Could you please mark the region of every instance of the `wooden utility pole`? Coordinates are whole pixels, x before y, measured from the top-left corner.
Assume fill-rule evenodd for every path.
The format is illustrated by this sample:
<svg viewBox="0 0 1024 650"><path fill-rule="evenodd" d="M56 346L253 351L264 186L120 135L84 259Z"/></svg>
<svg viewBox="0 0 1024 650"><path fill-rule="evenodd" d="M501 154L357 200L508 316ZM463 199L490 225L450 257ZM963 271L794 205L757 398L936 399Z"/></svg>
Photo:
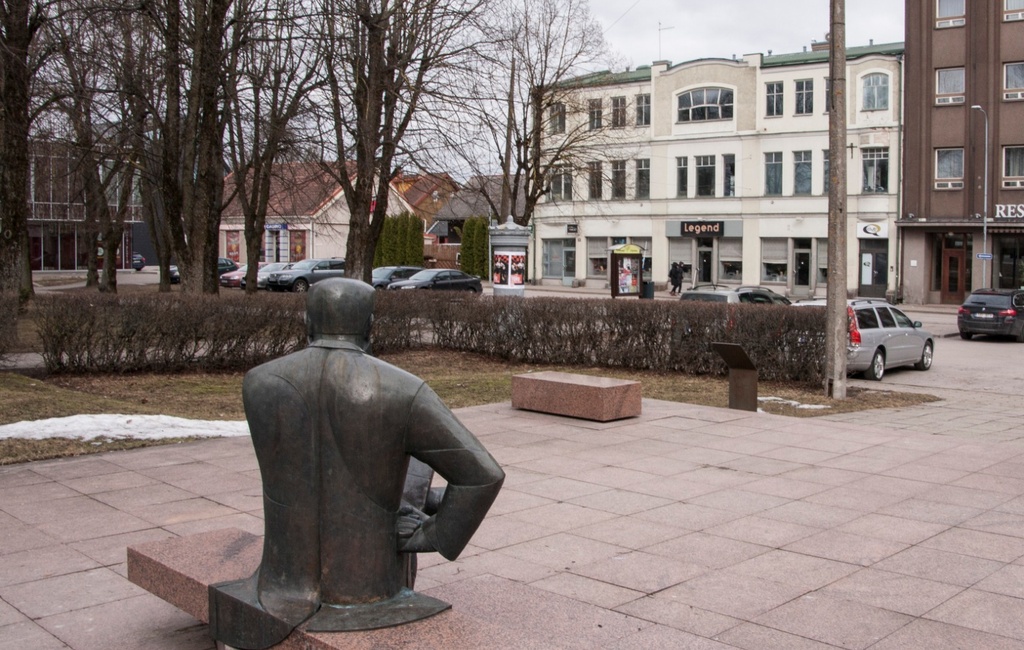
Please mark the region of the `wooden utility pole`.
<svg viewBox="0 0 1024 650"><path fill-rule="evenodd" d="M825 394L835 399L846 399L846 356L848 332L847 299L847 167L845 153L847 134L846 99L845 4L845 0L830 0L830 54L831 106L829 114L829 184L827 307L826 344L827 366L825 382Z"/></svg>

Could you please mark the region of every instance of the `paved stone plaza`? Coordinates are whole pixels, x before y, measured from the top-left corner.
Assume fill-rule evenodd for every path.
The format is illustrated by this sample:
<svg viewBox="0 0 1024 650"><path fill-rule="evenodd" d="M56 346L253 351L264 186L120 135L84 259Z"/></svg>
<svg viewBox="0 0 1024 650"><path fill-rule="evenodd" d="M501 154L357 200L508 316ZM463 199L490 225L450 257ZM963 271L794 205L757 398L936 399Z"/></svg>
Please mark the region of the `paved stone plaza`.
<svg viewBox="0 0 1024 650"><path fill-rule="evenodd" d="M1024 442L1007 412L968 413L941 403L888 413L874 411L870 427L848 416L800 419L644 400L642 417L603 424L515 410L508 403L462 409L457 413L502 464L508 476L503 492L462 558L453 563L422 555L417 589L452 603L454 608L431 619L393 630L350 634L351 648L917 648L1024 648ZM0 468L0 649L213 648L200 623L125 579L125 547L142 542L230 527L262 533L259 471L248 438L235 438ZM1001 431L982 434L939 429L955 415L1003 423Z"/></svg>

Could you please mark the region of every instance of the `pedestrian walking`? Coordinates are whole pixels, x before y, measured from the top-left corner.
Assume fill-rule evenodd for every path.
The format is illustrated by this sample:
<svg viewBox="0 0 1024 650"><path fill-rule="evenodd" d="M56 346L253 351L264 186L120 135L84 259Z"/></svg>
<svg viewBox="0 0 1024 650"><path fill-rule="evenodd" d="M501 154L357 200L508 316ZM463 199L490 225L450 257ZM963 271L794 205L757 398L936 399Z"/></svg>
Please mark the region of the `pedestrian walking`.
<svg viewBox="0 0 1024 650"><path fill-rule="evenodd" d="M670 295L676 295L681 291L682 275L682 269L677 262L672 262L669 274L669 279L671 287Z"/></svg>

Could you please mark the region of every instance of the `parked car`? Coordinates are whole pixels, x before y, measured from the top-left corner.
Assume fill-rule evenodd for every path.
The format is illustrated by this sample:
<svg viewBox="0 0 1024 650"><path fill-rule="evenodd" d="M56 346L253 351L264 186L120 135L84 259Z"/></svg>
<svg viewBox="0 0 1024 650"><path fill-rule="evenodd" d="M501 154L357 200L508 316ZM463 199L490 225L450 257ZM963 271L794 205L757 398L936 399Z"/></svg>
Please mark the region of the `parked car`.
<svg viewBox="0 0 1024 650"><path fill-rule="evenodd" d="M392 282L387 289L422 289L445 290L459 290L480 293L482 289L480 277L469 275L459 270L443 269L425 269L414 274L409 279Z"/></svg>
<svg viewBox="0 0 1024 650"><path fill-rule="evenodd" d="M270 274L276 272L280 271L288 267L290 263L282 262L275 262L271 263L261 263L260 267L257 272L257 290L264 290L268 289L268 279ZM246 285L246 280L244 276L240 279L240 288L245 289Z"/></svg>
<svg viewBox="0 0 1024 650"><path fill-rule="evenodd" d="M372 269L372 286L376 289L385 289L393 282L407 279L416 273L422 270L422 267L408 266L383 266Z"/></svg>
<svg viewBox="0 0 1024 650"><path fill-rule="evenodd" d="M309 259L296 262L279 271L270 273L267 282L268 289L276 291L287 291L304 292L308 290L311 285L321 280L329 278L344 277L345 260L339 259Z"/></svg>
<svg viewBox="0 0 1024 650"><path fill-rule="evenodd" d="M862 372L865 378L879 381L889 369L902 366L911 366L920 371L929 370L933 362L934 340L931 334L923 329L921 322L913 321L900 310L883 299L869 298L847 300L848 328L847 355L847 371L851 373ZM797 301L796 306L825 306L825 300Z"/></svg>
<svg viewBox="0 0 1024 650"><path fill-rule="evenodd" d="M132 258L132 268L136 271L140 271L144 268L146 264L146 260L141 254L137 253L133 253Z"/></svg>
<svg viewBox="0 0 1024 650"><path fill-rule="evenodd" d="M242 265L237 270L224 272L220 274L219 283L221 287L230 288L237 288L241 287L241 282L245 275L248 265Z"/></svg>
<svg viewBox="0 0 1024 650"><path fill-rule="evenodd" d="M680 300L734 303L767 304L775 304L788 305L792 302L784 296L764 287L753 286L726 287L719 285L700 285L689 290L685 290L680 293Z"/></svg>
<svg viewBox="0 0 1024 650"><path fill-rule="evenodd" d="M1015 337L1017 341L1024 342L1024 290L979 289L970 294L958 310L957 319L959 334L962 339L969 340L976 334L1007 336Z"/></svg>
<svg viewBox="0 0 1024 650"><path fill-rule="evenodd" d="M169 282L172 284L179 284L181 280L180 272L176 265L170 265L168 270L169 272Z"/></svg>
<svg viewBox="0 0 1024 650"><path fill-rule="evenodd" d="M228 258L218 258L218 275L222 275L226 273L236 271L239 269L239 264Z"/></svg>

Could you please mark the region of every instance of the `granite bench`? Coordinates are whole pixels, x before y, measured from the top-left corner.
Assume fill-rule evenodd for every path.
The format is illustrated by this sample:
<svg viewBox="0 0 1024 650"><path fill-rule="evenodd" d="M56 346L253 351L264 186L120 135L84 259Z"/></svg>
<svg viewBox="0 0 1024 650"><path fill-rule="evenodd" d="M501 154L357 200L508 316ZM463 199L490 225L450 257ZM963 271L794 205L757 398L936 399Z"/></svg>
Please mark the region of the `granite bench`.
<svg viewBox="0 0 1024 650"><path fill-rule="evenodd" d="M639 416L641 412L641 387L639 382L605 377L550 371L515 375L512 379L512 406L515 408L604 422L625 418Z"/></svg>

